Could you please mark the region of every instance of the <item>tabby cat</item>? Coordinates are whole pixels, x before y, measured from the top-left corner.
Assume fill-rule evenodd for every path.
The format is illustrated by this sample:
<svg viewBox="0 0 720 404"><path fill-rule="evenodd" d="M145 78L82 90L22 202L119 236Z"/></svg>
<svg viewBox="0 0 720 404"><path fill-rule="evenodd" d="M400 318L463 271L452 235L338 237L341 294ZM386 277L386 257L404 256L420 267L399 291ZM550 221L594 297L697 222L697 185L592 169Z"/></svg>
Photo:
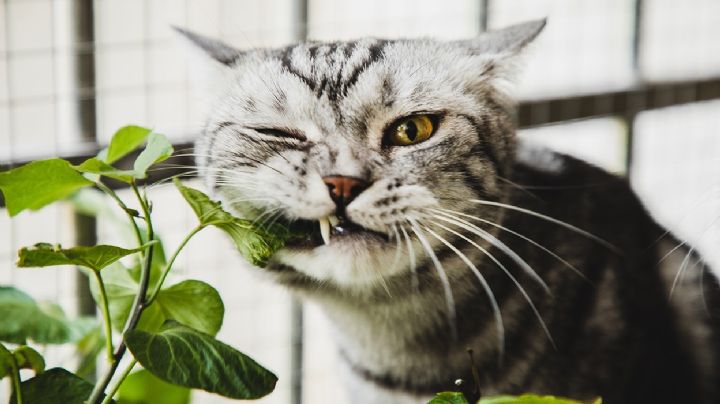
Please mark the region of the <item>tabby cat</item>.
<svg viewBox="0 0 720 404"><path fill-rule="evenodd" d="M608 403L720 403L720 293L717 280L707 271L698 271L703 262L651 219L625 180L579 160L523 144L514 134L515 103L509 91L521 51L540 33L546 21L532 21L462 41L361 39L347 42L310 42L274 49L240 51L218 41L180 30L200 52L197 59L205 69L207 120L196 146L197 162L207 186L239 215L264 223L283 223L302 235L275 254L267 268L257 271L321 306L331 323L350 397L357 403L423 403L439 391L462 389L471 400L481 395L531 393L560 395L585 400L600 396ZM474 352L474 366L468 356L468 348Z"/></svg>

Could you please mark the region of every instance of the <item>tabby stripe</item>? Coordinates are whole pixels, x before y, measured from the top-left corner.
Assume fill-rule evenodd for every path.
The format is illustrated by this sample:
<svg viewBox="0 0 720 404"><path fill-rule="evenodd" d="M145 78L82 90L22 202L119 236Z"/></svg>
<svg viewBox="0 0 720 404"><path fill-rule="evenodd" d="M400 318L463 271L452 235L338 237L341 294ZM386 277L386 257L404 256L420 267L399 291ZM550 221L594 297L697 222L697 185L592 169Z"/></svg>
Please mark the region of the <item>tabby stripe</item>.
<svg viewBox="0 0 720 404"><path fill-rule="evenodd" d="M381 60L385 48L389 41L379 40L375 43L374 43L368 47L369 57L364 61L350 74L348 79L345 84L341 87L340 92L343 96L347 96L349 91L357 82L361 73L362 73L372 65Z"/></svg>
<svg viewBox="0 0 720 404"><path fill-rule="evenodd" d="M312 79L306 76L301 73L293 66L292 59L292 51L297 48L295 47L289 47L285 49L280 60L281 66L290 74L295 76L301 80L310 90L314 92L317 85Z"/></svg>

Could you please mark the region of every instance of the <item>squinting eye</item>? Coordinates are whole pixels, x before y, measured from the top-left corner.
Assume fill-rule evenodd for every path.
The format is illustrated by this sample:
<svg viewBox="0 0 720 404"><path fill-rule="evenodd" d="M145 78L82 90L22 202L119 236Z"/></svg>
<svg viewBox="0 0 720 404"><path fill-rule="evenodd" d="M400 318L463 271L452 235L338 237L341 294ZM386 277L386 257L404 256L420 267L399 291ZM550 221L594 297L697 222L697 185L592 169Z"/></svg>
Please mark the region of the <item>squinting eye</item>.
<svg viewBox="0 0 720 404"><path fill-rule="evenodd" d="M434 133L435 125L433 117L426 115L417 115L412 117L404 118L390 128L387 138L387 143L391 145L400 146L404 146L413 145L425 141Z"/></svg>

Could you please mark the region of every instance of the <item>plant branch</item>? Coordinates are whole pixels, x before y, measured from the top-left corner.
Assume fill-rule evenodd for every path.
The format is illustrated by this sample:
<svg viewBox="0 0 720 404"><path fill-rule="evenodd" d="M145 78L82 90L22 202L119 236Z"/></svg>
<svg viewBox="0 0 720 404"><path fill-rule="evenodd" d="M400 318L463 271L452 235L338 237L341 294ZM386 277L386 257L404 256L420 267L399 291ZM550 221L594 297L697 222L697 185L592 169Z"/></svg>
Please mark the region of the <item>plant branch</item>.
<svg viewBox="0 0 720 404"><path fill-rule="evenodd" d="M154 245L151 244L144 254L144 259L140 277L139 287L128 318L122 332L123 339L118 346L114 354L114 360L108 370L96 385L88 400L88 404L100 404L103 393L108 386L119 364L127 349L124 339L125 333L136 328L143 310L147 307L146 302L146 296L148 288L152 261L153 249ZM130 184L142 208L144 217L147 227L149 241L154 240L154 232L150 215L150 207L145 198L142 197L134 181Z"/></svg>
<svg viewBox="0 0 720 404"><path fill-rule="evenodd" d="M126 368L123 371L120 376L110 388L110 389L104 400L103 399L102 404L107 404L111 403L112 399L118 391L123 382L127 377L137 363L137 360L133 358Z"/></svg>
<svg viewBox="0 0 720 404"><path fill-rule="evenodd" d="M153 291L147 300L147 305L150 305L155 299L160 291L161 288L175 261L179 254L190 240L193 236L206 227L205 225L199 224L185 237L176 249L172 255L163 269L159 279Z"/></svg>
<svg viewBox="0 0 720 404"><path fill-rule="evenodd" d="M132 226L139 245L144 244L140 230L130 210L127 206L117 194L115 191L108 187L99 180L96 183L97 187L106 194L113 198L123 211L128 217L130 221Z"/></svg>
<svg viewBox="0 0 720 404"><path fill-rule="evenodd" d="M21 404L23 403L21 386L21 382L19 369L16 362L13 357L12 362L13 371L11 377L13 381L13 386L15 393L16 400L16 404Z"/></svg>
<svg viewBox="0 0 720 404"><path fill-rule="evenodd" d="M150 245L144 254L144 260L141 273L138 291L128 319L123 330L123 335L128 331L135 328L146 305L146 296L149 285L149 281L151 269L154 245ZM148 241L154 240L154 231L150 215L150 208L146 200L141 196L135 183L130 184L142 208L148 232Z"/></svg>
<svg viewBox="0 0 720 404"><path fill-rule="evenodd" d="M105 338L105 342L108 360L111 364L114 360L113 351L111 319L109 309L107 295L105 286L101 276L100 271L93 270L98 286L100 298L100 304L103 314L103 318Z"/></svg>
<svg viewBox="0 0 720 404"><path fill-rule="evenodd" d="M11 370L10 376L12 380L13 386L13 390L15 393L16 400L16 404L22 404L22 399L21 382L19 370L15 357L4 345L0 343L0 349L7 355L10 360Z"/></svg>

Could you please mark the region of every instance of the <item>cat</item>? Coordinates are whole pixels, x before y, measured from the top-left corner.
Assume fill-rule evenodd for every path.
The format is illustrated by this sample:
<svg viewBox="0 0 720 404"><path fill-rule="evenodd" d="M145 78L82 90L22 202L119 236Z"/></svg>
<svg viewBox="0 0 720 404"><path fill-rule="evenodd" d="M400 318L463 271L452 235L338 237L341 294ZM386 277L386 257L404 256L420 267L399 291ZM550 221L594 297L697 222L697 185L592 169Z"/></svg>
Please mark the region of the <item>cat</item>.
<svg viewBox="0 0 720 404"><path fill-rule="evenodd" d="M197 164L208 189L236 214L263 223L282 223L301 235L275 254L266 268L255 271L319 305L330 320L350 398L356 403L423 403L442 390L463 391L470 400L493 394L550 394L586 400L602 397L605 403L720 403L720 291L717 280L707 271L697 271L703 261L652 220L625 180L577 159L525 144L515 137L515 101L510 90L523 52L544 27L544 19L491 31L469 40L367 39L345 42L309 42L273 49L239 50L216 40L178 29L199 52L193 59L202 67L205 92L206 122L196 145Z"/></svg>

